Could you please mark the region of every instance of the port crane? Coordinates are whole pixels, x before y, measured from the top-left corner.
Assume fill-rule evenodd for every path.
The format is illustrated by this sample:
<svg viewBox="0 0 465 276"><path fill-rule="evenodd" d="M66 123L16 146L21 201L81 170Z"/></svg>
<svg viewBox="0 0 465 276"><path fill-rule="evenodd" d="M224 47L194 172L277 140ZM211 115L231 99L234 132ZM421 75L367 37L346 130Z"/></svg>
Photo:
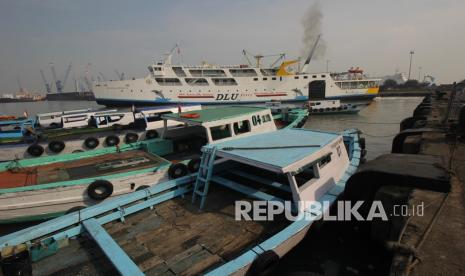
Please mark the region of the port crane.
<svg viewBox="0 0 465 276"><path fill-rule="evenodd" d="M57 77L54 65L53 63L50 63L50 66L54 83L57 91L57 93L62 93L69 75L72 67L72 64L70 63L65 73L63 80L59 80Z"/></svg>
<svg viewBox="0 0 465 276"><path fill-rule="evenodd" d="M42 79L45 85L46 91L47 93L51 93L51 87L46 78L44 73L42 69L41 68L40 72Z"/></svg>
<svg viewBox="0 0 465 276"><path fill-rule="evenodd" d="M119 80L123 80L125 79L124 72L120 74L118 70L114 69L116 70L114 71L117 76L118 81Z"/></svg>

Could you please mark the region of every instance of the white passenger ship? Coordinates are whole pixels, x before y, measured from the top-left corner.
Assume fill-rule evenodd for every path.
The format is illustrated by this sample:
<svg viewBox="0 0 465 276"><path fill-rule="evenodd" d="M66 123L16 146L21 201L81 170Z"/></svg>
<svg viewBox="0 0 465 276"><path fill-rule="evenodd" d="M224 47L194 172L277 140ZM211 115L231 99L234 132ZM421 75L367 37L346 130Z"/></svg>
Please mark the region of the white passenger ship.
<svg viewBox="0 0 465 276"><path fill-rule="evenodd" d="M199 104L238 104L265 103L270 101L291 102L300 102L311 100L338 99L342 101L371 101L378 93L380 80L367 78L360 69L351 69L346 73L339 74L327 73L306 73L311 56L306 61L302 69L292 73L289 67L298 63L298 60L283 61L279 67L269 68L261 68L258 61L256 66L247 65L227 66L219 66L211 65L193 66L175 65L171 63L172 51L164 61L153 64L148 67L150 73L145 78L99 82L95 83L93 89L97 103L108 106L152 105L180 103Z"/></svg>

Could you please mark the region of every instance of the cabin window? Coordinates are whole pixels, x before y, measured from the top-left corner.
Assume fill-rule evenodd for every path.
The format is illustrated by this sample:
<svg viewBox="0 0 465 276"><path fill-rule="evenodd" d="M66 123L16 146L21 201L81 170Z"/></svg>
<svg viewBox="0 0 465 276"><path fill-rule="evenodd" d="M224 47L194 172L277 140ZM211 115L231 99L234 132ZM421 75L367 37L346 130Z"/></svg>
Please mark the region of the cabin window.
<svg viewBox="0 0 465 276"><path fill-rule="evenodd" d="M71 117L65 117L64 120L67 124L68 123L82 121L87 120L87 116L73 116Z"/></svg>
<svg viewBox="0 0 465 276"><path fill-rule="evenodd" d="M231 78L214 78L216 79L212 79L212 80L215 85L222 86L237 85L237 83L235 79Z"/></svg>
<svg viewBox="0 0 465 276"><path fill-rule="evenodd" d="M245 133L250 132L250 124L248 120L242 120L244 121L236 122L235 122L233 126L235 135L239 135Z"/></svg>
<svg viewBox="0 0 465 276"><path fill-rule="evenodd" d="M276 77L272 77L272 80L276 80Z"/></svg>
<svg viewBox="0 0 465 276"><path fill-rule="evenodd" d="M159 85L164 86L178 86L182 85L179 79L177 78L155 78L155 79Z"/></svg>
<svg viewBox="0 0 465 276"><path fill-rule="evenodd" d="M123 115L114 115L112 116L108 116L108 122L113 123L111 122L116 122L120 120L125 116Z"/></svg>
<svg viewBox="0 0 465 276"><path fill-rule="evenodd" d="M181 68L183 67L172 67L173 70L175 74L179 77L185 77L186 75L185 71Z"/></svg>
<svg viewBox="0 0 465 276"><path fill-rule="evenodd" d="M254 81L258 81L258 78L253 78Z"/></svg>
<svg viewBox="0 0 465 276"><path fill-rule="evenodd" d="M229 72L230 72L232 76L237 77L244 77L257 76L257 74L255 70L253 69L230 69Z"/></svg>
<svg viewBox="0 0 465 276"><path fill-rule="evenodd" d="M267 79L268 78L263 78L263 81L266 81Z"/></svg>
<svg viewBox="0 0 465 276"><path fill-rule="evenodd" d="M299 79L299 77L297 76L295 76L294 79Z"/></svg>
<svg viewBox="0 0 465 276"><path fill-rule="evenodd" d="M328 154L328 155L324 157L324 158L320 160L318 164L320 169L327 165L327 164L331 162L331 154Z"/></svg>
<svg viewBox="0 0 465 276"><path fill-rule="evenodd" d="M193 86L207 86L209 85L207 80L204 78L185 78L186 83Z"/></svg>
<svg viewBox="0 0 465 276"><path fill-rule="evenodd" d="M225 77L226 75L224 71L220 69L193 69L189 70L190 74L194 77Z"/></svg>
<svg viewBox="0 0 465 276"><path fill-rule="evenodd" d="M214 141L230 137L232 136L231 133L230 126L229 124L225 124L227 125L215 126L210 128L211 136L213 141Z"/></svg>
<svg viewBox="0 0 465 276"><path fill-rule="evenodd" d="M316 75L312 75L312 78L317 78L317 76Z"/></svg>
<svg viewBox="0 0 465 276"><path fill-rule="evenodd" d="M306 168L294 175L297 185L299 188L306 184L309 181L314 178L315 178L315 175L313 171L313 166L308 166Z"/></svg>
<svg viewBox="0 0 465 276"><path fill-rule="evenodd" d="M321 75L322 79L323 78L327 77L325 75Z"/></svg>
<svg viewBox="0 0 465 276"><path fill-rule="evenodd" d="M303 76L304 79L308 79L308 76Z"/></svg>

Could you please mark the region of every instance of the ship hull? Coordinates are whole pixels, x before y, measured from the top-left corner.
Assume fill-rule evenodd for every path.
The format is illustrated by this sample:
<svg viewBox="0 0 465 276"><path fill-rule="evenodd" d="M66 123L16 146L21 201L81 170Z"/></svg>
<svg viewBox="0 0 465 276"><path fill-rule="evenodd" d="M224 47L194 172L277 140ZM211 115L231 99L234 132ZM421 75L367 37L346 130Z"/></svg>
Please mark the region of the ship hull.
<svg viewBox="0 0 465 276"><path fill-rule="evenodd" d="M46 100L49 101L92 101L96 100L92 92L64 92L62 93L50 93L46 95Z"/></svg>

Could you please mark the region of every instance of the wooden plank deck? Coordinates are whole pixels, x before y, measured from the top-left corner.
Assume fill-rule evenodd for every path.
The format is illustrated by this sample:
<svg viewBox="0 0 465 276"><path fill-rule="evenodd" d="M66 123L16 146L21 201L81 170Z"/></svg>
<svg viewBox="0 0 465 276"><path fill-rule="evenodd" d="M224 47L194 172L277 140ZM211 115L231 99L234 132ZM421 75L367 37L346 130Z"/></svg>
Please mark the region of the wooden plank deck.
<svg viewBox="0 0 465 276"><path fill-rule="evenodd" d="M218 185L212 185L204 211L199 211L199 204L191 204L190 197L173 199L156 206L153 211L148 209L127 218L125 223L115 222L103 226L106 230L143 272L148 275L193 275L217 266L234 258L285 227L289 223L283 218L273 222L243 221L235 221L234 204L235 200L245 200L244 195ZM34 264L33 269L37 275L55 274L60 275L101 275L115 272L113 267L96 244L87 238L81 238L77 240L71 240L69 246L60 251L57 255ZM61 258L63 268L58 267Z"/></svg>

